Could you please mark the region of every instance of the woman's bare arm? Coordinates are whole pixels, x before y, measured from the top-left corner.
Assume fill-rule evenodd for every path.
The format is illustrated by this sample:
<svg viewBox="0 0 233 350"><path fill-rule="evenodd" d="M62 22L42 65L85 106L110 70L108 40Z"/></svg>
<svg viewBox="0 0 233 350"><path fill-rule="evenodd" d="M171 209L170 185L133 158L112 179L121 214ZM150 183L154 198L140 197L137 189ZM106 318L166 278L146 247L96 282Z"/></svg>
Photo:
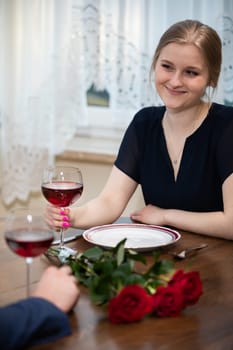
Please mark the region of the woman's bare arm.
<svg viewBox="0 0 233 350"><path fill-rule="evenodd" d="M224 181L222 188L223 194L224 210L221 212L191 212L182 210L170 209L165 209L150 205L147 206L131 215L132 220L149 224L154 224L175 227L182 230L222 238L233 240L233 173Z"/></svg>
<svg viewBox="0 0 233 350"><path fill-rule="evenodd" d="M99 195L82 206L65 209L64 215L61 215L61 211L58 207L50 206L46 207L45 217L46 221L50 226L58 228L63 226L63 222L64 216L67 216L67 221L73 227L81 228L85 229L93 226L107 224L113 222L121 215L137 187L137 183L116 167L114 165L106 184Z"/></svg>

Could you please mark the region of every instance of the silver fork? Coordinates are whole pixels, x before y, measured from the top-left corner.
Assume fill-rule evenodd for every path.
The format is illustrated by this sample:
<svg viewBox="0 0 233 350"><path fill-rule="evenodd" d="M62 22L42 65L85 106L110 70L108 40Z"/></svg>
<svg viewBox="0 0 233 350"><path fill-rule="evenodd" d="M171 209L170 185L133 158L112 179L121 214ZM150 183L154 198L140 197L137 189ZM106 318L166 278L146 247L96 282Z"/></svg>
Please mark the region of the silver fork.
<svg viewBox="0 0 233 350"><path fill-rule="evenodd" d="M207 247L209 245L204 243L199 245L198 246L192 247L185 249L178 253L176 252L171 252L170 254L174 256L174 257L179 259L183 259L191 255L194 255L191 253L195 253L194 252L202 249Z"/></svg>

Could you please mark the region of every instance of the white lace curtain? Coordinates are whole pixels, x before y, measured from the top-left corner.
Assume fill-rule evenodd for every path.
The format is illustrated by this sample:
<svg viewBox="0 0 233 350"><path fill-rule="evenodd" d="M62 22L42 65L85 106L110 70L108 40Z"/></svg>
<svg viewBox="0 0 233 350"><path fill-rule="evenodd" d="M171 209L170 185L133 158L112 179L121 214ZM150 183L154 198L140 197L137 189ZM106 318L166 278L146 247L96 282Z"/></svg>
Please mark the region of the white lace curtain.
<svg viewBox="0 0 233 350"><path fill-rule="evenodd" d="M154 49L162 32L174 22L188 18L198 19L216 28L224 40L224 61L222 79L218 93L219 100L233 105L233 7L230 1L208 0L68 0L0 0L0 36L1 40L0 63L1 168L1 191L2 199L5 204L11 204L15 199L26 200L31 191L39 191L41 169L49 163L53 163L55 155L63 151L68 140L73 137L78 128L89 124L86 92L93 83L97 90L106 89L110 95L111 109L116 112L112 121L113 125L123 124L119 111L138 110L141 106L160 103L148 80L150 64Z"/></svg>

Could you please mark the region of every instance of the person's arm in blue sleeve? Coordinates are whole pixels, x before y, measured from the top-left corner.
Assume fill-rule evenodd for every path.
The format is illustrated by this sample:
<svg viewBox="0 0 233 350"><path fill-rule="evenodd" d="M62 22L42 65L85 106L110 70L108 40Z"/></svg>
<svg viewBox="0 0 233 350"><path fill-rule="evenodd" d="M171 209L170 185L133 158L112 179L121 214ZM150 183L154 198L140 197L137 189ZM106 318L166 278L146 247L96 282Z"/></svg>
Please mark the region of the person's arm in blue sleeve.
<svg viewBox="0 0 233 350"><path fill-rule="evenodd" d="M23 349L27 346L52 341L60 337L66 336L71 334L71 330L68 318L66 314L60 310L54 305L44 299L36 298L29 298L1 308L0 309L0 349L9 350Z"/></svg>

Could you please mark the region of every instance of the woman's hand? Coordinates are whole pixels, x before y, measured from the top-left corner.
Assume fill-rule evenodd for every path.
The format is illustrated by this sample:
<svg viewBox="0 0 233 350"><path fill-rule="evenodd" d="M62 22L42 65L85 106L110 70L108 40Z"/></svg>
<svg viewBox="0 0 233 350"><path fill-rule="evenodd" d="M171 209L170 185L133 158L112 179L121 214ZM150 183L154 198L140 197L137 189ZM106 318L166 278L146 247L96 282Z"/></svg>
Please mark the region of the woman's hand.
<svg viewBox="0 0 233 350"><path fill-rule="evenodd" d="M165 209L160 208L156 206L150 205L148 205L146 206L140 210L132 213L130 216L133 221L139 222L147 224L162 225L166 225L164 216L165 212Z"/></svg>
<svg viewBox="0 0 233 350"><path fill-rule="evenodd" d="M65 229L70 227L71 226L70 219L70 209L68 208L62 209L64 208L59 208L54 206L48 205L45 210L44 218L47 225L53 228L57 231L58 231L62 228Z"/></svg>

